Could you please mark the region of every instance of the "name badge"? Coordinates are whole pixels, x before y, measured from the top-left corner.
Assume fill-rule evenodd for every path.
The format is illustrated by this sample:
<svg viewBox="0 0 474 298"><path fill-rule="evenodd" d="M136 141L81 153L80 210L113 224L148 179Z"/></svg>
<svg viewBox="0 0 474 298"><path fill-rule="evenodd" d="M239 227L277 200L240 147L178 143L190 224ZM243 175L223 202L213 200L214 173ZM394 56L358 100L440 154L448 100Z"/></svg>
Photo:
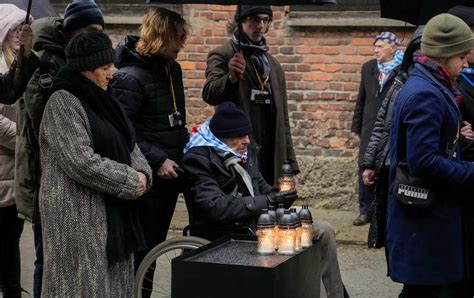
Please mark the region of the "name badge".
<svg viewBox="0 0 474 298"><path fill-rule="evenodd" d="M168 116L170 127L181 126L184 124L183 118L180 112L178 111L177 111L168 115Z"/></svg>
<svg viewBox="0 0 474 298"><path fill-rule="evenodd" d="M265 90L252 89L251 92L251 96L250 100L255 102L257 104L267 104L267 105L271 104L271 96L269 92Z"/></svg>

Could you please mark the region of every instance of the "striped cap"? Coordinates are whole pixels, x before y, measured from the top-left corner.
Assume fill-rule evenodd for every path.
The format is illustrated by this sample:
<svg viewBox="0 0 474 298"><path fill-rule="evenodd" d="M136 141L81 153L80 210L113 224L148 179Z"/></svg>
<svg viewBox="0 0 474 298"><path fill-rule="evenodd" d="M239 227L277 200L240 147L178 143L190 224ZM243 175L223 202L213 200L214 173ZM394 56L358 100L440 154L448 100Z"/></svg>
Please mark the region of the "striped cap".
<svg viewBox="0 0 474 298"><path fill-rule="evenodd" d="M91 0L76 0L71 3L67 5L64 15L64 32L70 33L78 29L86 27L93 24L98 24L104 26L104 20L103 15L101 11L97 6L95 2Z"/></svg>
<svg viewBox="0 0 474 298"><path fill-rule="evenodd" d="M374 44L379 40L381 40L391 45L395 45L398 46L400 45L400 41L399 40L395 34L391 32L382 32L374 38Z"/></svg>

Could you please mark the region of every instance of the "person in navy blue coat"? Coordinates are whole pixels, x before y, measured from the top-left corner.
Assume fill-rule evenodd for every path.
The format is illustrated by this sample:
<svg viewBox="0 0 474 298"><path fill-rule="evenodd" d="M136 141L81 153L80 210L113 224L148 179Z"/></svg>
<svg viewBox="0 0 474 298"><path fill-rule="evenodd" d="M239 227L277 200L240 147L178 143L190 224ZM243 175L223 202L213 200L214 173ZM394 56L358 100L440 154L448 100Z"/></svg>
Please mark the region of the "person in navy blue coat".
<svg viewBox="0 0 474 298"><path fill-rule="evenodd" d="M454 84L455 79L467 64L466 55L474 45L471 29L460 18L447 14L441 14L431 19L427 24L423 33L420 52L415 53L415 66L395 103L391 129L391 142L390 190L388 203L387 244L388 274L393 281L405 284L399 297L470 297L465 291L464 279L465 275L464 235L462 229L462 200L470 199L466 188L474 184L474 164L461 160L458 145L450 155L447 148L453 148L453 143L459 135L460 118L459 105L461 97ZM394 196L394 185L397 162L406 159L410 173L433 185L437 195L429 209L419 209L402 205Z"/></svg>

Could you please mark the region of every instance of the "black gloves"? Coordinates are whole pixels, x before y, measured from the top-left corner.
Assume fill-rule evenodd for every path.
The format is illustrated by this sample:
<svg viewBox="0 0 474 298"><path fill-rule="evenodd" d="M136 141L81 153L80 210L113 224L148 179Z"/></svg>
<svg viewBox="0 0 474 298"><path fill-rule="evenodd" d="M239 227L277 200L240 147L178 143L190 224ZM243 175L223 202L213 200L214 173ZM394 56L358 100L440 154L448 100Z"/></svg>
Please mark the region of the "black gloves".
<svg viewBox="0 0 474 298"><path fill-rule="evenodd" d="M277 192L272 192L268 194L267 195L267 200L268 204L270 204L276 206L281 203L284 204L284 208L289 208L298 197L297 192L296 190L287 190L289 191Z"/></svg>

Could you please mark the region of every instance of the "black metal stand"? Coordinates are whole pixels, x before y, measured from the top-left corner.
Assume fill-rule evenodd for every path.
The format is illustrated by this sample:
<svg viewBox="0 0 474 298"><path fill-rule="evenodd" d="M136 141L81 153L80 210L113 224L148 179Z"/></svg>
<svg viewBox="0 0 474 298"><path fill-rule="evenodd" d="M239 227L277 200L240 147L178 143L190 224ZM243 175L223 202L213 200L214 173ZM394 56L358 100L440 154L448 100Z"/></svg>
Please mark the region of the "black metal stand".
<svg viewBox="0 0 474 298"><path fill-rule="evenodd" d="M256 237L240 235L230 235L194 250L172 260L172 298L243 298L290 298L314 298L320 296L320 245L318 241L308 248L291 256L277 255L262 256L257 253Z"/></svg>

